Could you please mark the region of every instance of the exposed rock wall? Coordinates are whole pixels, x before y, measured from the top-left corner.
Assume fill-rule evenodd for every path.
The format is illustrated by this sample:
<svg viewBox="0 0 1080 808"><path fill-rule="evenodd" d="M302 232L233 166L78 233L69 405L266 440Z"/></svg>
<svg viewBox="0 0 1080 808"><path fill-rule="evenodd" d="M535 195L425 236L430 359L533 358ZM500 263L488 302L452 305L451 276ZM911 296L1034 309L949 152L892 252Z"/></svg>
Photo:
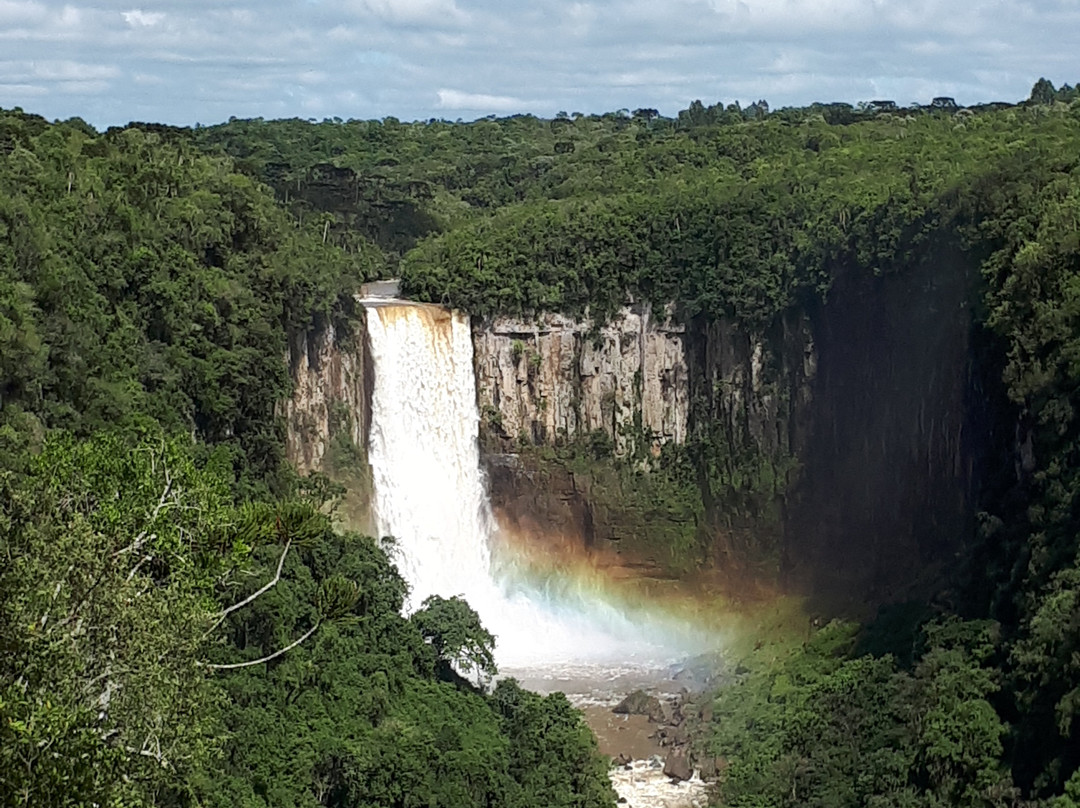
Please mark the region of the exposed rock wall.
<svg viewBox="0 0 1080 808"><path fill-rule="evenodd" d="M829 599L833 593L871 603L910 596L912 584L932 586L971 535L988 447L990 408L984 389L995 369L982 367L972 304L978 297L976 264L960 251L943 246L898 274L882 275L854 267L840 269L828 299L792 307L763 333L751 333L725 318L694 318L683 326L632 308L594 335L588 324L553 315L530 321L497 319L475 323L478 396L486 430L500 438L489 443L487 461L494 507L507 522L540 540L545 531L572 533L586 548L647 551L663 565L664 555L650 549L664 542L696 543L699 561L725 570L772 570L792 586ZM664 444L687 444L678 468L656 467L641 480L588 447L575 455L543 449L600 429L612 438L616 453L642 457L633 443L639 426L655 434L653 454ZM518 451L523 439L541 449L500 457Z"/></svg>
<svg viewBox="0 0 1080 808"><path fill-rule="evenodd" d="M647 305L624 308L615 318L597 329L590 322L547 313L527 321L511 318L475 319L473 327L478 400L485 425L509 442L523 437L536 444L551 444L561 439L571 440L602 429L609 436L620 454L628 450L639 436L648 435L656 447L665 442L682 443L686 440L690 401L684 327L666 316L656 317Z"/></svg>
<svg viewBox="0 0 1080 808"><path fill-rule="evenodd" d="M727 320L697 319L685 324L654 316L647 306L625 308L610 322L597 330L588 322L550 314L526 321L506 318L475 321L474 336L478 397L486 438L486 458L493 505L503 524L532 543L572 537L589 551L620 553L626 562L679 571L705 560L728 567L765 543L776 550L782 532L780 504L798 472L793 457L801 443L817 360L809 320L793 314L768 334L753 336ZM662 462L647 475L635 472L645 457L658 457L664 445L691 444L690 456ZM633 469L603 458L605 447L594 438L598 429L608 437L615 455L635 459ZM552 455L531 449L576 443L579 449Z"/></svg>
<svg viewBox="0 0 1080 808"><path fill-rule="evenodd" d="M736 452L748 452L775 459L793 456L801 449L804 429L810 417L818 358L812 323L802 311L793 311L766 334L751 334L728 319L697 318L691 325L688 358L693 404L690 423L698 433L711 431L718 442Z"/></svg>
<svg viewBox="0 0 1080 808"><path fill-rule="evenodd" d="M951 564L973 530L973 517L987 465L983 460L991 440L989 399L981 379L1001 373L981 366L973 308L978 297L977 266L959 250L943 248L899 274L881 276L853 269L840 273L825 303L811 312L818 349L818 366L800 455L800 482L787 501L785 523L788 564L796 579L811 577L814 592L841 592L860 582L872 600L906 597L898 586L935 578L935 568Z"/></svg>
<svg viewBox="0 0 1080 808"><path fill-rule="evenodd" d="M324 469L333 441L344 439L356 447L365 447L369 417L370 364L366 361L362 326L353 329L354 333L345 335L332 323L316 324L309 332L295 335L290 342L288 360L294 387L292 396L281 404L281 414L286 422L286 457L302 473Z"/></svg>

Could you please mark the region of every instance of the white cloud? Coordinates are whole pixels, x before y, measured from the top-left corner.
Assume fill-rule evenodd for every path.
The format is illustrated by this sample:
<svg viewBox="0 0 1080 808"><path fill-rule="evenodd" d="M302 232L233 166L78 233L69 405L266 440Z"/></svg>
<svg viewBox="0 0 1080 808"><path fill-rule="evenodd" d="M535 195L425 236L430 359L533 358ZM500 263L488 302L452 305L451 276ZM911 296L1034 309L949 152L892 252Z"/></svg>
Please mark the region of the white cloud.
<svg viewBox="0 0 1080 808"><path fill-rule="evenodd" d="M155 26L162 22L166 16L163 12L146 12L141 9L133 9L133 10L121 12L126 23L133 28L142 28Z"/></svg>
<svg viewBox="0 0 1080 808"><path fill-rule="evenodd" d="M448 110L497 112L513 112L520 111L526 106L526 102L514 97L477 93L472 93L449 89L439 89L437 95L437 108Z"/></svg>
<svg viewBox="0 0 1080 808"><path fill-rule="evenodd" d="M95 80L77 81L64 81L59 83L56 88L60 92L67 94L78 95L89 95L102 93L108 90L110 86L108 82Z"/></svg>
<svg viewBox="0 0 1080 808"><path fill-rule="evenodd" d="M1041 74L1059 83L1080 80L1074 40L1080 21L1078 0L807 0L465 0L97 0L0 0L0 107L19 105L54 118L78 115L100 126L136 119L178 123L211 122L234 116L308 116L429 118L449 110L467 115L526 111L549 115L561 109L595 112L651 106L671 115L697 97L708 103L767 99L773 107L822 100L856 101L885 96L903 103L954 94L961 103L1024 97Z"/></svg>
<svg viewBox="0 0 1080 808"><path fill-rule="evenodd" d="M26 83L8 83L0 81L0 97L8 96L15 97L35 97L45 95L49 92L49 88L42 85L38 85Z"/></svg>
<svg viewBox="0 0 1080 808"><path fill-rule="evenodd" d="M467 22L467 15L459 8L453 0L354 0L349 5L359 14L370 15L395 24L418 25L436 28L459 25Z"/></svg>
<svg viewBox="0 0 1080 808"><path fill-rule="evenodd" d="M66 60L36 60L32 61L0 61L0 79L15 81L23 79L41 81L97 81L115 78L120 75L120 71L116 66L83 63Z"/></svg>
<svg viewBox="0 0 1080 808"><path fill-rule="evenodd" d="M25 2L21 0L0 0L0 25L6 27L36 23L47 17L48 13L47 7L43 4L38 2Z"/></svg>

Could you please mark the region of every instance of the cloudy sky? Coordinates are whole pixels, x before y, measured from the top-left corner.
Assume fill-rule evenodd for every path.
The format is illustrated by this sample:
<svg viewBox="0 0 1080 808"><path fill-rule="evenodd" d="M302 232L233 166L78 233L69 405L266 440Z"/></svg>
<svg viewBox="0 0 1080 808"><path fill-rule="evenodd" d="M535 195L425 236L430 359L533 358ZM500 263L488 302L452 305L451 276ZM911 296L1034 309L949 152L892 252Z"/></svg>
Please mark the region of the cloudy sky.
<svg viewBox="0 0 1080 808"><path fill-rule="evenodd" d="M144 119L178 124L213 123L230 117L474 118L493 113L531 112L549 117L560 110L590 112L650 106L672 115L697 97L708 103L767 99L773 107L814 101L892 99L904 104L949 94L962 103L1024 98L1040 75L1060 84L1080 81L1080 0L367 0L140 0L0 0L0 108L20 107L55 119L79 115L98 127Z"/></svg>

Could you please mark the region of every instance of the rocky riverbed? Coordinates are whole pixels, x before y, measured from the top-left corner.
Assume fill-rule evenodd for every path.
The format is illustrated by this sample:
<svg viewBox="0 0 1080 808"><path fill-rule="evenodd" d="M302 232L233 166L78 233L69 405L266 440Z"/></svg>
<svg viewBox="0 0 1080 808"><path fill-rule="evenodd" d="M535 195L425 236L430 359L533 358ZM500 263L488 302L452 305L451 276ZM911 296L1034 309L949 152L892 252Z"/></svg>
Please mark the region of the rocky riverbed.
<svg viewBox="0 0 1080 808"><path fill-rule="evenodd" d="M691 744L693 731L709 714L699 695L709 681L688 667L628 667L564 666L538 671L510 671L526 687L543 693L561 691L581 710L597 738L600 751L612 759L611 780L622 805L638 808L704 808L723 762L704 755Z"/></svg>

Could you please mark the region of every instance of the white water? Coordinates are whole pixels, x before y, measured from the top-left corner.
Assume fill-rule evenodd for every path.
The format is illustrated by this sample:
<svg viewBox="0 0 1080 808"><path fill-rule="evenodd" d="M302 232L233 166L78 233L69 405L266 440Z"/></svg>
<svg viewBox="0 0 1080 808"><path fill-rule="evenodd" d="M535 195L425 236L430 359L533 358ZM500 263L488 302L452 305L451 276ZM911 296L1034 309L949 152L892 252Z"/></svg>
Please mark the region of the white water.
<svg viewBox="0 0 1080 808"><path fill-rule="evenodd" d="M631 619L611 603L567 585L553 594L530 590L510 575L493 571L491 549L497 526L491 512L481 469L478 442L479 423L469 317L427 305L368 300L368 334L374 369L369 459L373 471L375 516L379 533L397 539L398 563L411 587L406 610L415 611L429 595L464 596L496 638L496 660L503 671L577 666L610 668L610 664L656 670L702 648L680 625L639 615Z"/></svg>

